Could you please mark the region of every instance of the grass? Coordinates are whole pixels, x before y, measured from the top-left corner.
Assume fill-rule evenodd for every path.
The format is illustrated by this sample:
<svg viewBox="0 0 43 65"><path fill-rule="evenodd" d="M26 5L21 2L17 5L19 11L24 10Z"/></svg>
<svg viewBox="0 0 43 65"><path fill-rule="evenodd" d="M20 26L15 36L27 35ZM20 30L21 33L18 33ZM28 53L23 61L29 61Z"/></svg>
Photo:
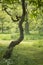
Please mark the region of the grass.
<svg viewBox="0 0 43 65"><path fill-rule="evenodd" d="M10 41L0 41L0 65L43 65L43 40L29 40L28 42L26 41L27 42L24 41L22 42L13 49L12 55L10 59L6 60L2 58L4 53L5 53L6 49L9 44Z"/></svg>
<svg viewBox="0 0 43 65"><path fill-rule="evenodd" d="M19 33L16 33L12 34L0 34L0 40L10 40L14 39L15 40L19 37ZM34 34L26 35L24 33L24 41L33 40L43 39L43 35L38 34Z"/></svg>

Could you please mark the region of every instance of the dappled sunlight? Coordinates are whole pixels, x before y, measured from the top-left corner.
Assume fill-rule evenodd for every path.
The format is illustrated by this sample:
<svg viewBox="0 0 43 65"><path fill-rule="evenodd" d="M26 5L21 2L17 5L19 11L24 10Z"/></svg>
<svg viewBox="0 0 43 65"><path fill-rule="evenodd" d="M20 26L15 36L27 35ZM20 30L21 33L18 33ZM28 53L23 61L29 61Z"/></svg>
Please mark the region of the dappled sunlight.
<svg viewBox="0 0 43 65"><path fill-rule="evenodd" d="M43 40L31 40L27 41L23 41L19 44L26 45L36 45L34 44L38 45L36 44L42 44ZM0 45L9 45L11 41L14 41L12 40L0 40Z"/></svg>
<svg viewBox="0 0 43 65"><path fill-rule="evenodd" d="M33 45L34 42L32 41L23 41L22 43L21 41L21 45L23 42L23 45Z"/></svg>
<svg viewBox="0 0 43 65"><path fill-rule="evenodd" d="M36 43L36 44L40 41L36 40L30 40L28 41L23 41L19 44L26 45L32 45ZM12 40L0 40L0 45L9 45Z"/></svg>
<svg viewBox="0 0 43 65"><path fill-rule="evenodd" d="M41 41L43 41L43 40L30 40L28 41L22 41L21 44L28 45L32 45L37 44Z"/></svg>

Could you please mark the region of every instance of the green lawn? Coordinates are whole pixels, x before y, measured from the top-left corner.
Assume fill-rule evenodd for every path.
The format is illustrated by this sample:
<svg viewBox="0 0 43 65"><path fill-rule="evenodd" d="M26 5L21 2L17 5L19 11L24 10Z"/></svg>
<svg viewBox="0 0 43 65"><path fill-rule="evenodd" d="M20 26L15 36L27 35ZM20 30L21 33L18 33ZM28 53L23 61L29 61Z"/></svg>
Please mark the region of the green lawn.
<svg viewBox="0 0 43 65"><path fill-rule="evenodd" d="M19 37L19 33L16 33L12 34L0 34L0 40L10 40L14 39L15 40ZM36 40L43 39L43 35L37 34L33 34L25 35L24 33L24 41L32 40Z"/></svg>
<svg viewBox="0 0 43 65"><path fill-rule="evenodd" d="M26 41L27 42L24 41L20 43L20 44L15 47L12 53L12 55L10 59L6 60L2 58L4 53L5 53L6 49L9 44L9 41L0 41L0 65L43 65L43 40L29 40L28 42Z"/></svg>

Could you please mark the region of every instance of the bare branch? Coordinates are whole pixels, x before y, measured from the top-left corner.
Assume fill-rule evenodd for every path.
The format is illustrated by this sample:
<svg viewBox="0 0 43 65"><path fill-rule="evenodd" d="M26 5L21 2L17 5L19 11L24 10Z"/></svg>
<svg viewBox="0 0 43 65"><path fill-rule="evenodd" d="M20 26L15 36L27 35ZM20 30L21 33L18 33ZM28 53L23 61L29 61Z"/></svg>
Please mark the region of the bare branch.
<svg viewBox="0 0 43 65"><path fill-rule="evenodd" d="M7 8L4 8L4 10L9 16L13 16L7 11Z"/></svg>
<svg viewBox="0 0 43 65"><path fill-rule="evenodd" d="M20 20L21 16L17 16L16 14L16 19L15 21L13 17L11 17L11 18L13 22L16 22Z"/></svg>
<svg viewBox="0 0 43 65"><path fill-rule="evenodd" d="M21 17L16 15L16 19L15 21L11 14L7 11L7 8L4 8L4 11L10 16L12 21L15 22L19 21Z"/></svg>

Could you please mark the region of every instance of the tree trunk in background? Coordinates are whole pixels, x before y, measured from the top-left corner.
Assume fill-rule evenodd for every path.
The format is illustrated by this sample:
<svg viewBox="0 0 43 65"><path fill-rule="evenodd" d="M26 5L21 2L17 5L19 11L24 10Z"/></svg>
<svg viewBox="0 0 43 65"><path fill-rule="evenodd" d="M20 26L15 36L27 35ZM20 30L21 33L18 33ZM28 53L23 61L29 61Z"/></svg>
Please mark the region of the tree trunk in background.
<svg viewBox="0 0 43 65"><path fill-rule="evenodd" d="M4 23L2 21L2 34L4 30L3 29L3 25Z"/></svg>
<svg viewBox="0 0 43 65"><path fill-rule="evenodd" d="M25 34L29 34L29 24L28 13L27 2L26 4L26 13L25 24Z"/></svg>
<svg viewBox="0 0 43 65"><path fill-rule="evenodd" d="M29 23L30 22L26 21L25 26L25 34L29 34Z"/></svg>
<svg viewBox="0 0 43 65"><path fill-rule="evenodd" d="M22 25L24 21L25 17L26 10L25 9L25 0L21 0L22 4L22 8L23 12L21 19L19 22L19 25L20 35L19 39L15 40L17 41L12 41L6 51L3 57L4 58L8 59L9 58L10 58L14 47L19 44L20 44L20 43L24 38L23 28Z"/></svg>

